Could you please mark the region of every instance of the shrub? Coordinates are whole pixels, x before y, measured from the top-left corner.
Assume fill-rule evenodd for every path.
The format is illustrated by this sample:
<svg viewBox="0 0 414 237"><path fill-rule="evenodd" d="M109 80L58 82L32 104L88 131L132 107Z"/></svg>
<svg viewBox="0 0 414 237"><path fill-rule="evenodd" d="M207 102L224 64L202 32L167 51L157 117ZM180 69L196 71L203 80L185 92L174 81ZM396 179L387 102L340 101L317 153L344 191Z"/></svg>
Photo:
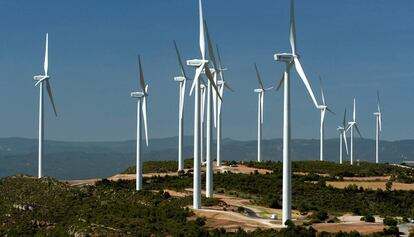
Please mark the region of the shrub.
<svg viewBox="0 0 414 237"><path fill-rule="evenodd" d="M375 222L375 217L372 215L370 214L368 214L366 215L362 217L361 216L361 221L363 221L373 223Z"/></svg>
<svg viewBox="0 0 414 237"><path fill-rule="evenodd" d="M397 220L391 217L385 217L383 221L384 225L389 226L397 226L398 223Z"/></svg>

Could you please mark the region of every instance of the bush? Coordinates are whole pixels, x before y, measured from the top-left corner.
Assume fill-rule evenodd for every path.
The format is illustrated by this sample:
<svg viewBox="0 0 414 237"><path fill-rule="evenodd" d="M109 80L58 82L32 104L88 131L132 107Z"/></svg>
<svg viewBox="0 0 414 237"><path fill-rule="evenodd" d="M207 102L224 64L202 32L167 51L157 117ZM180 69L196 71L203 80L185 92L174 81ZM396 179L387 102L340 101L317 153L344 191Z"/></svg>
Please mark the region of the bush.
<svg viewBox="0 0 414 237"><path fill-rule="evenodd" d="M373 223L375 222L375 217L372 215L370 214L368 214L366 215L362 217L361 216L361 221L363 221Z"/></svg>
<svg viewBox="0 0 414 237"><path fill-rule="evenodd" d="M389 226L397 226L398 223L397 220L391 217L385 217L383 221L384 225Z"/></svg>
<svg viewBox="0 0 414 237"><path fill-rule="evenodd" d="M398 236L396 237L400 236L399 233L399 228L396 226L391 226L388 228L384 228L384 231L383 231L385 235L387 235Z"/></svg>
<svg viewBox="0 0 414 237"><path fill-rule="evenodd" d="M315 218L323 222L324 221L329 217L327 212L322 210L320 212L319 210L316 214L315 212Z"/></svg>

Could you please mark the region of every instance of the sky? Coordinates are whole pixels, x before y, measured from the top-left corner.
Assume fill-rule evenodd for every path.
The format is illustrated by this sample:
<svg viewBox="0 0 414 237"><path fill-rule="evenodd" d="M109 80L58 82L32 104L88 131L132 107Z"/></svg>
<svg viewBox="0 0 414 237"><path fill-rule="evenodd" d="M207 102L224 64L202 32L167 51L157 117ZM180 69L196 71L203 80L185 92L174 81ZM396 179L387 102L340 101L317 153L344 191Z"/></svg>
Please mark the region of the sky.
<svg viewBox="0 0 414 237"><path fill-rule="evenodd" d="M49 69L58 117L54 117L49 101L45 98L45 139L72 141L110 141L134 139L136 130L136 100L130 97L130 92L138 89L137 55L142 55L145 78L149 86L148 110L150 139L176 136L178 131L178 84L172 79L180 73L172 41L176 40L185 59L201 57L198 47L198 0L135 0L113 1L106 0L68 1L39 0L35 1L14 0L0 2L0 89L0 103L2 110L0 118L0 137L22 137L35 138L37 134L39 89L34 86L33 75L42 74L45 33L49 32ZM357 121L364 138L374 138L375 130L376 90L380 91L383 107L383 125L382 140L414 139L413 117L414 85L414 1L358 0L296 0L297 48L303 67L320 102L319 75L323 78L328 105L337 113L326 117L326 138L337 138L336 127L340 124L345 107L351 110L353 96L357 103ZM257 96L252 90L258 87L253 64L258 63L265 86L275 86L284 70L284 65L273 60L273 53L290 51L288 36L289 24L289 0L275 0L242 1L238 0L204 0L204 15L214 42L220 45L224 66L228 68L224 76L235 92L226 91L224 95L223 116L223 136L240 140L256 139L257 119ZM320 117L297 74L293 73L291 90L292 98L292 137L297 138L318 138ZM282 134L283 90L267 92L265 99L264 138L280 138ZM193 131L193 98L186 94L185 135L191 135ZM194 68L186 68L189 75L194 75Z"/></svg>

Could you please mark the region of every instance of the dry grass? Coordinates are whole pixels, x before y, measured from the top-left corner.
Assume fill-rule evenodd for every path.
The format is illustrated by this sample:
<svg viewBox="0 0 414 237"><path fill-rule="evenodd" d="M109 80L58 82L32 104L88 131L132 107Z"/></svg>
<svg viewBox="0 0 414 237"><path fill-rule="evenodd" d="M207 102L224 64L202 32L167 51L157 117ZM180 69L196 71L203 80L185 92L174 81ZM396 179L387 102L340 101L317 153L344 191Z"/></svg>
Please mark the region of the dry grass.
<svg viewBox="0 0 414 237"><path fill-rule="evenodd" d="M370 189L375 190L380 189L385 190L386 181L327 181L326 184L336 188L343 189L351 185L355 185L359 187L363 187L365 189ZM406 190L404 191L414 190L414 184L410 184L393 182L392 189L395 190Z"/></svg>
<svg viewBox="0 0 414 237"><path fill-rule="evenodd" d="M313 227L314 228L319 232L326 231L326 232L335 233L341 231L346 232L357 231L361 234L368 234L382 232L384 228L384 224L374 223L366 223L362 222L360 223L326 223L314 224Z"/></svg>

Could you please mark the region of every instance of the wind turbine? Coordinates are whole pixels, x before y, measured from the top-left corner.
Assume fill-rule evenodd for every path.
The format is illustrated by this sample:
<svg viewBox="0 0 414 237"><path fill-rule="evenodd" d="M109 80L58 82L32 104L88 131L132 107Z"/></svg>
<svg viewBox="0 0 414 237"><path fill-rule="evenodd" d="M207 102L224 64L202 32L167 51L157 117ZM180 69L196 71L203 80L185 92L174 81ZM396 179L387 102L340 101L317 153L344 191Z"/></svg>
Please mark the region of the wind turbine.
<svg viewBox="0 0 414 237"><path fill-rule="evenodd" d="M131 97L138 99L137 106L137 128L136 151L136 190L138 191L142 190L142 173L141 140L141 109L142 111L142 117L144 122L144 126L146 146L148 146L148 142L147 119L147 104L146 99L148 95L148 85L144 82L144 77L140 55L138 58L139 65L140 83L142 91L136 92L131 92Z"/></svg>
<svg viewBox="0 0 414 237"><path fill-rule="evenodd" d="M283 130L283 180L282 221L283 225L285 225L286 221L291 219L291 201L292 197L291 180L291 156L290 158L291 150L290 146L291 134L291 129L290 122L291 118L290 113L290 70L293 65L305 85L310 96L316 108L320 107L317 102L313 92L299 60L299 56L296 51L296 35L295 28L294 5L294 0L291 0L290 5L290 30L289 37L292 53L282 53L273 55L276 61L284 62L286 65L286 69L279 83L278 88L284 83L284 107Z"/></svg>
<svg viewBox="0 0 414 237"><path fill-rule="evenodd" d="M343 149L342 144L345 143L346 153L348 156L348 148L346 134L347 129L346 120L346 110L345 108L344 116L342 124L342 126L338 126L337 129L338 133L339 131L340 151L339 156L340 160L340 164L343 164Z"/></svg>
<svg viewBox="0 0 414 237"><path fill-rule="evenodd" d="M217 111L217 143L216 141L217 149L216 148L217 155L216 160L217 166L221 166L221 142L222 138L221 119L222 105L222 101L218 100ZM225 88L233 92L233 90L224 79L223 71L222 62L219 49L217 45L217 53L219 61L219 70L220 80L216 82L219 89L219 95L222 99L223 95L224 89Z"/></svg>
<svg viewBox="0 0 414 237"><path fill-rule="evenodd" d="M55 116L57 116L57 114L53 98L49 78L50 80L50 76L48 73L48 34L47 32L46 37L45 53L44 66L44 75L40 75L34 76L34 80L37 81L35 85L36 87L38 84L40 89L39 94L40 92L39 101L39 120L38 155L38 178L42 178L42 162L43 150L44 130L43 126L44 124L44 120L43 115L44 111L43 104L43 94L44 82L46 83L46 87L49 98L50 99Z"/></svg>
<svg viewBox="0 0 414 237"><path fill-rule="evenodd" d="M259 71L257 67L256 63L254 64L256 72L256 73L260 88L256 89L254 89L254 92L258 94L258 129L257 150L257 161L260 162L262 161L261 143L262 137L262 127L264 119L264 95L266 91L273 89L273 87L265 88L264 87Z"/></svg>
<svg viewBox="0 0 414 237"><path fill-rule="evenodd" d="M201 74L204 71L210 83L218 93L218 89L214 81L214 79L208 65L208 61L205 56L205 40L204 23L202 7L202 2L203 1L199 0L199 25L200 29L199 34L199 43L201 55L201 59L192 59L187 61L187 65L191 66L196 67L196 70L190 93L191 95L193 90L195 90L194 129L194 164L193 187L193 208L197 209L201 208L201 173L200 150L200 135L201 123L200 125L201 117L200 104L201 100L200 96L201 96L200 86Z"/></svg>
<svg viewBox="0 0 414 237"><path fill-rule="evenodd" d="M382 117L380 101L379 91L377 91L377 112L374 113L374 115L376 118L376 162L378 165L379 161L379 134L382 130Z"/></svg>
<svg viewBox="0 0 414 237"><path fill-rule="evenodd" d="M333 114L334 114L328 107L326 103L323 87L322 83L322 79L320 77L320 85L322 101L323 104L317 108L320 110L321 114L320 133L320 161L323 161L324 159L324 123L326 112L327 111Z"/></svg>
<svg viewBox="0 0 414 237"><path fill-rule="evenodd" d="M350 151L350 164L353 165L353 140L354 136L353 134L354 126L361 139L362 137L362 136L357 125L356 120L356 106L355 99L354 97L353 104L353 120L350 122L348 122L348 126L347 130L351 129L351 135L350 133L351 138Z"/></svg>
<svg viewBox="0 0 414 237"><path fill-rule="evenodd" d="M213 197L213 159L211 153L212 139L213 135L212 128L212 121L214 121L216 127L216 107L217 100L215 91L212 90L212 86L213 84L209 81L207 85L207 124L206 131L207 129L206 144L206 197ZM210 59L213 65L213 68L209 69L211 72L213 77L213 81L217 86L217 75L219 71L215 58L214 51L207 23L204 19L205 34L206 32ZM203 117L204 115L204 103L203 105ZM210 105L213 101L213 106ZM203 73L206 73L205 69ZM205 102L205 98L203 101L203 103ZM213 117L213 112L214 114L214 120ZM205 95L203 94L203 99Z"/></svg>
<svg viewBox="0 0 414 237"><path fill-rule="evenodd" d="M178 47L175 41L174 40L174 44L180 68L181 74L181 76L175 77L174 80L178 82L179 82L179 126L178 147L178 171L180 171L184 170L183 144L184 122L184 103L185 97L186 83L189 78L186 73L185 70L184 66Z"/></svg>

